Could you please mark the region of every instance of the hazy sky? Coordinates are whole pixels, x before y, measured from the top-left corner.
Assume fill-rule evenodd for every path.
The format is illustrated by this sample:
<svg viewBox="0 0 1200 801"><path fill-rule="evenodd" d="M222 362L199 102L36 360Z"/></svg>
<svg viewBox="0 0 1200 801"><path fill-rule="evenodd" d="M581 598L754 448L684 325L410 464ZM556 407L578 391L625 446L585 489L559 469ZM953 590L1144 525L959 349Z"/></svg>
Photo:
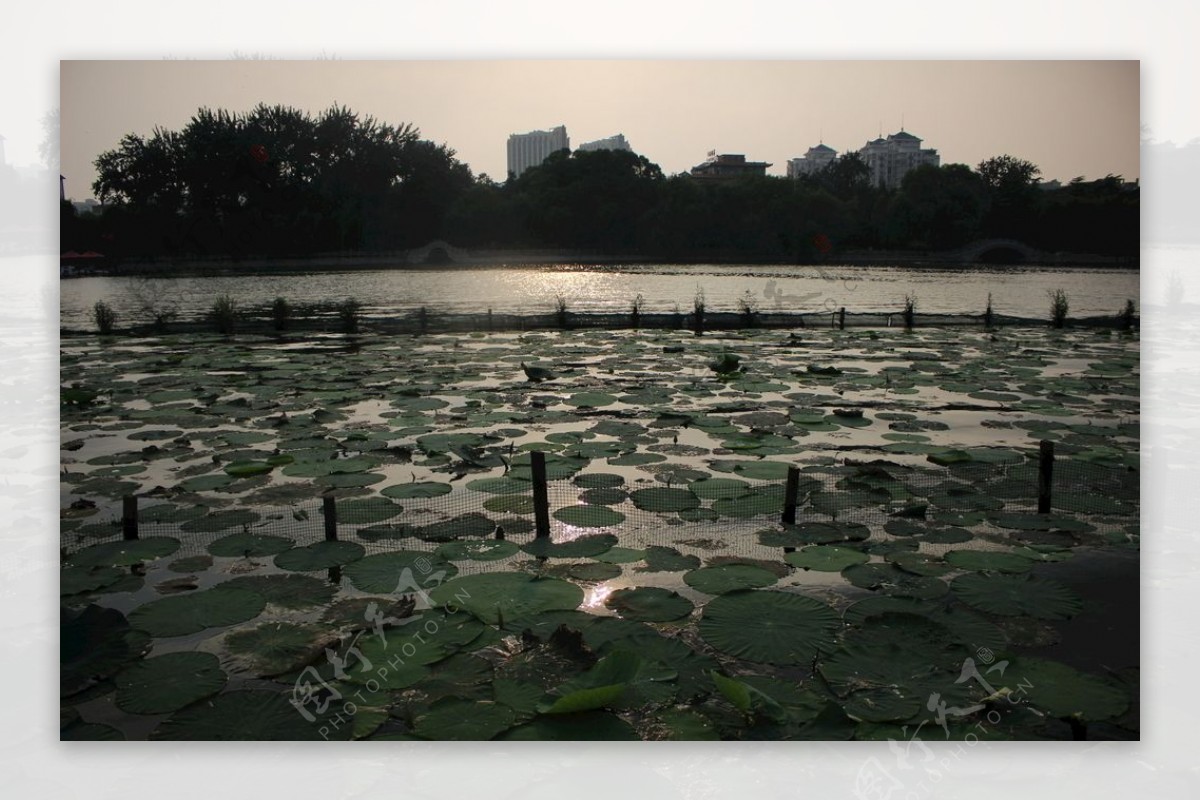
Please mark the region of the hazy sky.
<svg viewBox="0 0 1200 801"><path fill-rule="evenodd" d="M181 129L201 105L245 112L261 101L318 111L336 103L387 122L414 124L425 138L449 145L473 171L504 179L506 144L508 134L565 125L573 145L623 132L634 149L672 174L691 168L713 149L771 162L770 174L783 175L787 161L821 141L841 152L857 149L873 137L906 129L940 152L942 163L970 164L1007 152L1040 165L1043 180L1123 174L1128 180L1139 176L1139 65L1137 61L622 61L159 61L63 61L61 67L62 163L69 197L91 197L94 158L129 132L149 134L154 126Z"/></svg>

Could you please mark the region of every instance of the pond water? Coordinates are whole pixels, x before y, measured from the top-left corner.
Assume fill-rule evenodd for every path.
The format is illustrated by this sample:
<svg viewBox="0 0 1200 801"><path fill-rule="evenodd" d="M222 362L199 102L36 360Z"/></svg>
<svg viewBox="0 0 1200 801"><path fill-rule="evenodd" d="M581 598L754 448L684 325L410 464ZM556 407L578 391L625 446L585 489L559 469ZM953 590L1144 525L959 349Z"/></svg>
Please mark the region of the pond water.
<svg viewBox="0 0 1200 801"><path fill-rule="evenodd" d="M62 326L75 329L91 328L90 311L97 300L114 307L126 324L137 320L145 299L177 301L182 318L197 318L207 313L216 297L229 294L242 308L267 304L282 295L294 306L339 301L351 296L365 303L367 316L403 314L424 306L433 312L540 314L552 311L560 295L572 312L624 312L640 293L646 312L689 311L701 291L710 311L735 311L743 298L762 310L813 313L846 308L848 312L898 312L908 295L916 296L918 313L982 314L990 292L996 314L1036 318L1048 315L1049 293L1062 288L1068 295L1073 316L1113 315L1130 299L1140 307L1138 270L967 266L960 268L875 267L854 266L804 267L745 265L697 266L661 265L582 266L576 265L512 266L484 268L364 270L360 271L272 273L201 277L88 277L61 281Z"/></svg>
<svg viewBox="0 0 1200 801"><path fill-rule="evenodd" d="M71 638L105 641L115 651L63 651L65 737L204 738L568 739L879 738L925 720L934 693L967 711L992 692L961 680L965 658L985 666L1002 653L1011 678L1034 686L1028 707L1005 712L998 737L1070 739L1075 710L1100 737L1136 738L1136 615L1112 630L1104 582L1119 579L1096 554L1138 554L1139 334L1011 327L995 333L977 329L741 331L698 337L683 331L607 331L371 337L172 336L114 340L68 335L62 340L62 588ZM309 720L291 705L307 666L345 695L367 689L347 731ZM548 454L551 542L534 539L528 462L531 449ZM1038 442L1054 440L1058 456L1052 513L1035 515ZM407 580L421 575L428 594L386 628L373 629L371 613L395 605ZM123 544L112 519L126 494L142 494L142 540ZM803 494L795 527L778 522L787 466L799 467ZM336 495L339 543L325 543L321 514L323 493ZM414 663L385 679L369 666L416 654ZM522 362L552 370L549 381L528 381ZM327 657L329 645L345 660L347 679ZM975 725L967 712L951 725Z"/></svg>

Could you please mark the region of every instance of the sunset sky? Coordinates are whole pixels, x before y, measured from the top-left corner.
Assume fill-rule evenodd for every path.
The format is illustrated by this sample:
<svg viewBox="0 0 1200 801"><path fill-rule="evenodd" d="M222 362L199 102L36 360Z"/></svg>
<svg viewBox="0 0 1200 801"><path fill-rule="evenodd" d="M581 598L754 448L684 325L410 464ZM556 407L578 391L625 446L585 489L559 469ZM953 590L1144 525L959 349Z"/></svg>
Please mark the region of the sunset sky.
<svg viewBox="0 0 1200 801"><path fill-rule="evenodd" d="M621 132L636 150L671 174L690 169L714 149L772 163L769 174L783 175L787 161L821 141L841 152L860 148L868 139L905 129L938 150L944 163L975 164L993 155L1010 154L1038 163L1044 180L1121 174L1130 180L1139 176L1139 62L1133 61L400 61L157 60L153 61L63 61L61 65L62 164L69 196L79 200L92 195L93 160L127 133L149 134L155 126L179 130L201 106L246 112L259 102L288 105L315 112L337 103L389 123L412 123L426 138L449 145L473 171L504 179L507 135L566 124L572 146Z"/></svg>

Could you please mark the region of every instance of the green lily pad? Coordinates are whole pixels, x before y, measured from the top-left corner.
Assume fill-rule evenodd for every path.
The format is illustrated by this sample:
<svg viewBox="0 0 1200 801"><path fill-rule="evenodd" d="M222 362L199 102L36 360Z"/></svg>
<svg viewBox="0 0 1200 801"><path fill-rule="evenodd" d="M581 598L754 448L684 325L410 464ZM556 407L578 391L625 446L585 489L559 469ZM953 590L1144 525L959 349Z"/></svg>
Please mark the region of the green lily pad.
<svg viewBox="0 0 1200 801"><path fill-rule="evenodd" d="M130 625L156 638L173 637L196 633L207 628L232 625L250 620L262 612L266 602L262 595L248 590L219 585L211 589L152 601L133 610L129 616Z"/></svg>
<svg viewBox="0 0 1200 801"><path fill-rule="evenodd" d="M1082 601L1072 590L1058 582L1049 579L1024 575L990 574L967 574L954 579L950 586L955 595L972 607L991 614L1011 616L1026 615L1045 620L1060 620L1072 617L1082 611Z"/></svg>
<svg viewBox="0 0 1200 801"><path fill-rule="evenodd" d="M451 542L439 546L435 553L438 558L445 561L459 561L463 560L480 561L492 561L506 558L518 552L519 548L516 543L504 540L476 540Z"/></svg>
<svg viewBox="0 0 1200 801"><path fill-rule="evenodd" d="M449 484L434 482L409 482L411 483L392 485L384 488L380 491L382 495L395 499L427 499L449 494L452 488Z"/></svg>
<svg viewBox="0 0 1200 801"><path fill-rule="evenodd" d="M607 406L617 402L614 396L601 392L580 392L570 396L563 401L565 404L581 408L597 408Z"/></svg>
<svg viewBox="0 0 1200 801"><path fill-rule="evenodd" d="M521 546L521 550L532 555L553 558L584 558L593 557L603 553L613 547L617 542L616 536L609 534L594 534L554 543L550 538L536 538Z"/></svg>
<svg viewBox="0 0 1200 801"><path fill-rule="evenodd" d="M398 550L368 556L351 563L344 568L344 574L356 588L364 592L391 594L400 593L411 593L421 590L427 591L457 574L458 570L453 564L438 559L435 554L421 551Z"/></svg>
<svg viewBox="0 0 1200 801"><path fill-rule="evenodd" d="M362 558L365 552L362 546L354 542L331 541L322 541L312 545L293 548L278 554L274 560L275 566L283 570L299 572L313 572L347 564Z"/></svg>
<svg viewBox="0 0 1200 801"><path fill-rule="evenodd" d="M962 569L976 571L991 571L1007 573L1024 573L1029 571L1033 564L1032 560L1022 555L1016 553L996 551L954 550L946 553L944 558L947 563Z"/></svg>
<svg viewBox="0 0 1200 801"><path fill-rule="evenodd" d="M595 556L596 560L614 564L626 564L641 561L646 558L646 551L641 549L635 549L619 546L614 546L608 550Z"/></svg>
<svg viewBox="0 0 1200 801"><path fill-rule="evenodd" d="M768 547L796 547L814 544L825 544L866 540L871 536L870 528L858 523L814 522L805 522L800 524L784 526L781 530L772 529L759 532L759 543Z"/></svg>
<svg viewBox="0 0 1200 801"><path fill-rule="evenodd" d="M507 706L491 701L475 701L456 698L446 698L432 705L427 713L417 718L414 725L414 733L432 740L461 740L470 741L489 740L510 728L517 720L513 710Z"/></svg>
<svg viewBox="0 0 1200 801"><path fill-rule="evenodd" d="M533 498L528 495L498 495L487 499L483 503L483 508L491 512L517 514L524 515L532 514L535 510Z"/></svg>
<svg viewBox="0 0 1200 801"><path fill-rule="evenodd" d="M561 508L553 512L553 516L562 522L575 527L607 527L617 525L625 520L625 515L605 506L586 504L579 504Z"/></svg>
<svg viewBox="0 0 1200 801"><path fill-rule="evenodd" d="M693 493L688 490L664 487L651 488L636 490L630 494L630 498L636 507L643 510L655 512L676 512L700 506L700 500Z"/></svg>
<svg viewBox="0 0 1200 801"><path fill-rule="evenodd" d="M692 602L676 593L666 589L653 587L619 589L611 593L605 601L605 605L616 612L625 619L643 622L667 622L680 619L690 615L693 609Z"/></svg>
<svg viewBox="0 0 1200 801"><path fill-rule="evenodd" d="M220 668L218 659L214 655L200 652L175 652L143 660L127 668L115 677L117 706L126 712L149 715L173 712L199 700L217 694L226 684L226 675Z"/></svg>
<svg viewBox="0 0 1200 801"><path fill-rule="evenodd" d="M711 478L692 482L689 486L689 490L699 498L710 499L735 498L750 493L751 487L747 482L737 479Z"/></svg>
<svg viewBox="0 0 1200 801"><path fill-rule="evenodd" d="M604 473L584 473L574 476L573 481L579 487L587 489L614 488L623 486L625 482L624 477L618 474Z"/></svg>
<svg viewBox="0 0 1200 801"><path fill-rule="evenodd" d="M213 513L184 522L180 527L182 531L197 532L214 532L236 527L244 527L260 521L259 513L247 510L228 510Z"/></svg>
<svg viewBox="0 0 1200 801"><path fill-rule="evenodd" d="M291 548L294 544L291 539L279 536L240 532L222 537L209 544L207 549L211 555L218 557L259 557L273 555Z"/></svg>
<svg viewBox="0 0 1200 801"><path fill-rule="evenodd" d="M573 565L569 567L567 572L570 578L587 582L604 582L621 575L621 568L616 565L603 562L587 562Z"/></svg>
<svg viewBox="0 0 1200 801"><path fill-rule="evenodd" d="M735 592L718 596L706 604L698 629L700 635L709 645L736 658L779 665L808 665L818 653L832 651L835 632L842 626L839 617L829 606L813 599L790 593L765 590Z"/></svg>
<svg viewBox="0 0 1200 801"><path fill-rule="evenodd" d="M503 734L499 739L515 741L524 740L547 741L627 741L640 739L632 726L612 713L600 711L594 711L565 715L540 716Z"/></svg>
<svg viewBox="0 0 1200 801"><path fill-rule="evenodd" d="M64 567L60 572L60 596L67 596L95 592L112 586L129 576L129 571L116 567Z"/></svg>
<svg viewBox="0 0 1200 801"><path fill-rule="evenodd" d="M275 466L264 461L237 461L225 465L224 470L228 475L237 478L245 478L270 473Z"/></svg>
<svg viewBox="0 0 1200 801"><path fill-rule="evenodd" d="M221 694L210 700L195 704L176 712L153 731L149 738L156 740L226 741L287 740L348 740L352 733L352 721L335 719L341 710L341 706L330 704L325 715L318 715L319 706L316 702L303 706L315 720L309 721L292 702L292 692L282 693L271 690L237 690Z"/></svg>
<svg viewBox="0 0 1200 801"><path fill-rule="evenodd" d="M550 610L577 608L583 599L583 590L572 583L552 578L538 578L516 573L487 573L455 578L439 586L430 593L431 600L438 604L451 604L470 612L488 624L497 624L501 619L512 620Z"/></svg>
<svg viewBox="0 0 1200 801"><path fill-rule="evenodd" d="M63 607L60 612L60 693L65 696L87 689L115 674L126 664L141 657L150 647L149 639L144 633L132 630L125 616L116 610L89 604L80 611Z"/></svg>
<svg viewBox="0 0 1200 801"><path fill-rule="evenodd" d="M337 519L339 523L352 524L369 524L381 522L392 518L403 512L404 508L400 505L384 498L363 498L338 502L336 507Z"/></svg>
<svg viewBox="0 0 1200 801"><path fill-rule="evenodd" d="M636 568L640 572L670 572L691 570L700 566L700 558L689 554L684 554L674 548L666 546L649 546L645 551L644 559L646 563L645 567Z"/></svg>
<svg viewBox="0 0 1200 801"><path fill-rule="evenodd" d="M755 589L772 585L778 581L777 575L763 568L753 565L735 563L701 568L686 573L683 578L686 584L696 590L713 595L719 595L740 590Z"/></svg>
<svg viewBox="0 0 1200 801"><path fill-rule="evenodd" d="M647 702L663 703L674 697L677 688L670 682L677 677L677 671L627 650L616 650L608 653L585 673L556 687L551 697L538 707L540 712L551 715L572 714L598 709L603 707L640 706Z"/></svg>
<svg viewBox="0 0 1200 801"><path fill-rule="evenodd" d="M841 574L854 586L901 597L928 599L942 597L948 590L947 584L936 578L916 575L902 570L891 564L883 563L858 564L844 569Z"/></svg>
<svg viewBox="0 0 1200 801"><path fill-rule="evenodd" d="M1122 714L1129 707L1131 699L1127 690L1116 681L1080 671L1062 663L1030 657L1020 656L1009 663L1003 674L1003 683L1013 694L1014 699L1027 700L1030 705L1054 717L1093 721L1108 720ZM995 680L992 684L997 685L1001 681Z"/></svg>
<svg viewBox="0 0 1200 801"><path fill-rule="evenodd" d="M795 567L807 570L815 570L825 572L838 572L853 565L866 563L869 559L868 555L860 551L849 548L826 545L813 545L791 553L785 554L784 559L787 563Z"/></svg>
<svg viewBox="0 0 1200 801"><path fill-rule="evenodd" d="M111 566L128 566L157 559L174 553L180 546L180 540L167 537L150 537L145 539L110 542L94 545L70 555L70 564L76 567L85 568Z"/></svg>
<svg viewBox="0 0 1200 801"><path fill-rule="evenodd" d="M283 621L273 621L250 628L234 631L225 638L225 646L231 653L243 657L254 674L263 677L275 676L301 668L313 661L333 639L330 630L311 624L300 624Z"/></svg>

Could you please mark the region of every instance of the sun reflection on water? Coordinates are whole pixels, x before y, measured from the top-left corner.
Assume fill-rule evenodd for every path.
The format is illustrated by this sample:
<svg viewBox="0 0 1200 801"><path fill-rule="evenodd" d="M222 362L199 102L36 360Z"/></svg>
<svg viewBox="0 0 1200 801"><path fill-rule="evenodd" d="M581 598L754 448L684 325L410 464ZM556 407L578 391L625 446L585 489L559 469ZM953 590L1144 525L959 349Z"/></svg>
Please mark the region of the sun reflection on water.
<svg viewBox="0 0 1200 801"><path fill-rule="evenodd" d="M605 602L610 595L617 589L616 585L610 582L606 582L595 586L587 590L583 601L580 608L585 610L603 607Z"/></svg>

